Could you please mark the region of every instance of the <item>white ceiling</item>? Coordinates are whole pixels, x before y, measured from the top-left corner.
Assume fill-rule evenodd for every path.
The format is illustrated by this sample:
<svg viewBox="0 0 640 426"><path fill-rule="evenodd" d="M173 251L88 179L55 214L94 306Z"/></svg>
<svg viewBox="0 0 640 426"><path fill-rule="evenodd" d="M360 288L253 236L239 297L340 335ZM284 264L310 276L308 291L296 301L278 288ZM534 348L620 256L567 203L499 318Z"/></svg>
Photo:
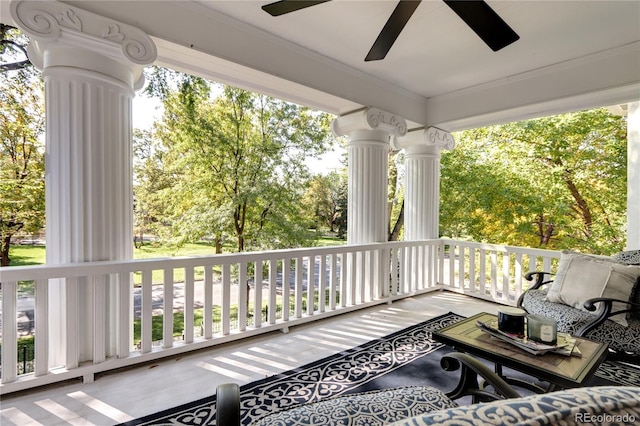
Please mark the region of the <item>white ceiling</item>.
<svg viewBox="0 0 640 426"><path fill-rule="evenodd" d="M397 1L369 1L336 0L277 17L271 17L258 6L267 2L239 1L200 1L206 6L363 72L428 98L518 74L627 44L638 40L640 33L640 11L638 2L489 1L490 5L522 38L514 44L494 53L444 2L437 0L423 1L402 32L385 60L365 63L363 59L396 6Z"/></svg>
<svg viewBox="0 0 640 426"><path fill-rule="evenodd" d="M640 100L640 1L487 1L494 9L520 36L520 40L495 53L440 0L426 0L421 3L384 60L366 63L363 59L398 2L383 0L335 0L274 18L260 8L270 1L117 1L83 0L65 2L141 28L153 37L158 46L160 64L270 94L338 114L366 106L377 107L405 117L411 126L436 125L452 130L574 109Z"/></svg>

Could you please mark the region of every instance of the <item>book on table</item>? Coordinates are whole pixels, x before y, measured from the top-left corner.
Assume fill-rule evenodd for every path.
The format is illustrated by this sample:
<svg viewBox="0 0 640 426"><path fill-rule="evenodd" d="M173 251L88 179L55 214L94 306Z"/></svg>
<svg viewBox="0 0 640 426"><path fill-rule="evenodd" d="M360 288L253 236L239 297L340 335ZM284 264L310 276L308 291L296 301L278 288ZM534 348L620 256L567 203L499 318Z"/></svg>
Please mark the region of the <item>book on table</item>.
<svg viewBox="0 0 640 426"><path fill-rule="evenodd" d="M582 356L576 344L576 339L566 333L557 332L557 340L555 344L550 344L538 342L519 335L507 333L498 329L497 321L489 321L487 322L477 321L477 326L483 331L489 334L493 337L500 340L511 344L533 355L542 355L550 352L567 356Z"/></svg>

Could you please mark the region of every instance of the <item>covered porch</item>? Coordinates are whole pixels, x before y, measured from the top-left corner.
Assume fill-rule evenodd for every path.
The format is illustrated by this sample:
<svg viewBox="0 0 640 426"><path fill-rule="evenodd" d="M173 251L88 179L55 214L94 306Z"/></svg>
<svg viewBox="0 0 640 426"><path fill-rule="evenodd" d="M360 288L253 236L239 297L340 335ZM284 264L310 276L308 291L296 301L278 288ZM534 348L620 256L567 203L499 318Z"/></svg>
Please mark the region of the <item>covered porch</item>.
<svg viewBox="0 0 640 426"><path fill-rule="evenodd" d="M374 2L355 11L361 2L334 2L318 6L318 15L304 15L284 24L261 14L260 2L117 2L12 2L2 2L2 21L19 27L33 38L30 57L45 75L47 106L47 266L13 268L2 270L2 395L77 378L98 392L103 381L129 383L152 362L205 349L193 357L273 338L275 330L331 328L369 311L391 317L397 306L409 306L391 328L417 322L438 307L465 315L501 304L512 305L526 286L523 273L535 269L551 270L559 252L438 239L440 150L454 148L453 131L585 108L629 104L627 247L640 248L640 7L636 2L491 2L504 18L519 29L521 40L497 53L483 51L471 35L454 30L457 16L444 15L439 3L425 2L413 18L428 35L408 30L408 42L394 47L398 55L370 65L361 62L361 41L370 37L350 32L390 12L388 2ZM203 258L132 261L131 100L142 84L142 68L153 63L246 88L337 114L332 130L349 138L349 225L347 246L213 256ZM406 149L406 242L386 243L386 188L389 149ZM17 290L20 282L33 281L36 291L34 372L21 375L18 364ZM86 407L101 407L115 423L159 409L144 401L94 401L81 387L71 392ZM152 338L154 283L162 286L162 339ZM184 334L175 339L172 314L178 309L184 312ZM20 406L19 395L3 416L32 416ZM48 404L50 387L23 398ZM166 378L156 377L142 383L141 396ZM334 38L341 28L359 43L342 43ZM137 365L141 368L94 379L104 372ZM54 400L49 407L65 417L69 409ZM141 288L139 309L134 305L133 282ZM265 316L252 314L251 306L268 306ZM215 305L221 312L218 330L211 315ZM134 341L134 319L140 319L140 340ZM192 321L197 308L204 311L202 324ZM173 280L179 273L182 277L179 295ZM465 312L445 307L448 300ZM425 38L439 48L424 48ZM238 375L240 383L255 376ZM304 356L291 364L309 362ZM202 288L203 301L194 296ZM328 344L329 351L343 346Z"/></svg>
<svg viewBox="0 0 640 426"><path fill-rule="evenodd" d="M389 304L383 304L294 327L287 334L276 331L239 340L211 348L102 375L93 383L84 384L79 381L3 396L0 414L3 424L12 425L104 425L121 423L211 395L218 384L231 382L245 384L307 364L450 311L466 317L481 311L496 313L498 304L447 291L436 291L411 297ZM171 390L167 391L167 383L171 383Z"/></svg>

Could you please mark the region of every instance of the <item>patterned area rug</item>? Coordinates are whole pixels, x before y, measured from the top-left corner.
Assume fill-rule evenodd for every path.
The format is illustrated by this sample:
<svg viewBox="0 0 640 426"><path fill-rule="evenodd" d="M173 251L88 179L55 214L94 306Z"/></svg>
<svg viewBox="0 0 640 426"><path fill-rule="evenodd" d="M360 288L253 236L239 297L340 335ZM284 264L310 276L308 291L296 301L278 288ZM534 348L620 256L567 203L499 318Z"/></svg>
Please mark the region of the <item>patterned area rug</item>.
<svg viewBox="0 0 640 426"><path fill-rule="evenodd" d="M445 391L452 390L457 382L459 372L445 373L439 366L440 358L451 350L431 340L431 332L464 318L454 313L448 313L332 356L287 372L245 385L241 387L242 415L242 424L247 425L268 413L304 403L314 402L328 397L371 390L413 385L429 385ZM125 423L126 426L139 425L215 425L215 395L194 402ZM640 370L605 362L597 372L590 384L595 385L614 384L640 386Z"/></svg>

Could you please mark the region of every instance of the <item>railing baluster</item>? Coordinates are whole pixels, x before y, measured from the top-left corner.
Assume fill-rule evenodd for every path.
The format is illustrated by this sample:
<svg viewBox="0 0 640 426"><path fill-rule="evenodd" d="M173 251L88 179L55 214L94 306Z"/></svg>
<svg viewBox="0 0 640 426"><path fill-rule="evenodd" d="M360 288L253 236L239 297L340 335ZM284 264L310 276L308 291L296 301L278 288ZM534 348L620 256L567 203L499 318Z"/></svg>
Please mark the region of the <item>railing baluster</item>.
<svg viewBox="0 0 640 426"><path fill-rule="evenodd" d="M491 295L493 299L497 299L497 274L498 268L497 253L494 249L490 252L491 266L490 277Z"/></svg>
<svg viewBox="0 0 640 426"><path fill-rule="evenodd" d="M325 255L320 255L320 260L318 272L318 312L325 312L326 298L326 280L327 264Z"/></svg>
<svg viewBox="0 0 640 426"><path fill-rule="evenodd" d="M79 280L86 281L87 276L83 277L71 277L66 279L67 284L66 287L66 322L65 326L66 330L66 344L64 357L65 361L64 367L68 369L73 369L78 367L79 363L80 349L79 322ZM86 324L81 325L86 326Z"/></svg>
<svg viewBox="0 0 640 426"><path fill-rule="evenodd" d="M48 362L48 354L49 350L48 342L49 338L48 315L48 305L49 285L48 280L44 279L36 280L34 322L35 320L35 356L34 354L35 367L34 372L36 377L48 374L49 369ZM3 336L6 334L3 328ZM3 306L3 313L5 311Z"/></svg>
<svg viewBox="0 0 640 426"><path fill-rule="evenodd" d="M465 268L466 262L466 246L461 244L459 247L459 254L457 263L458 265L458 286L463 292L467 288L466 283L465 277L466 267Z"/></svg>
<svg viewBox="0 0 640 426"><path fill-rule="evenodd" d="M509 252L505 251L502 255L502 288L503 292L502 299L504 302L509 303L510 287L510 257Z"/></svg>
<svg viewBox="0 0 640 426"><path fill-rule="evenodd" d="M331 262L330 263L330 278L329 283L330 287L329 296L330 297L329 308L333 312L336 308L337 286L337 256L339 256L335 253L330 255Z"/></svg>
<svg viewBox="0 0 640 426"><path fill-rule="evenodd" d="M347 276L348 268L347 266L348 262L348 253L343 251L340 255L340 307L347 307L347 296L349 291L348 288L348 280Z"/></svg>
<svg viewBox="0 0 640 426"><path fill-rule="evenodd" d="M5 281L2 284L2 345L1 353L2 365L2 383L14 382L17 378L18 361L17 354L17 284L14 280L9 282Z"/></svg>
<svg viewBox="0 0 640 426"><path fill-rule="evenodd" d="M356 303L363 303L366 301L365 290L366 265L365 258L365 252L361 250L356 253L356 277L357 286Z"/></svg>
<svg viewBox="0 0 640 426"><path fill-rule="evenodd" d="M455 270L456 264L456 255L457 247L454 243L450 244L449 259L449 278L448 283L452 288L456 288Z"/></svg>
<svg viewBox="0 0 640 426"><path fill-rule="evenodd" d="M408 287L410 279L410 275L408 269L408 249L405 245L399 249L399 281L398 288L399 294L403 294L403 295L408 293Z"/></svg>
<svg viewBox="0 0 640 426"><path fill-rule="evenodd" d="M222 279L221 312L221 331L223 335L228 335L230 332L230 314L231 292L230 267L229 263L222 263Z"/></svg>
<svg viewBox="0 0 640 426"><path fill-rule="evenodd" d="M308 256L305 269L307 278L307 309L306 311L307 315L313 315L315 308L314 309L315 301L315 276L314 272L315 256Z"/></svg>
<svg viewBox="0 0 640 426"><path fill-rule="evenodd" d="M194 266L190 266L185 268L184 274L185 272L184 305L184 312L183 310L184 318L184 343L192 343L194 340L194 304L195 302L194 297L195 293L194 282Z"/></svg>
<svg viewBox="0 0 640 426"><path fill-rule="evenodd" d="M391 278L390 276L391 281L390 286L391 286L390 293L391 296L394 296L398 294L398 282L399 266L398 249L394 248L391 251L390 268Z"/></svg>
<svg viewBox="0 0 640 426"><path fill-rule="evenodd" d="M478 290L476 284L476 254L477 250L473 247L469 247L469 253L468 257L469 261L469 291L473 294L477 294Z"/></svg>
<svg viewBox="0 0 640 426"><path fill-rule="evenodd" d="M163 307L163 348L169 348L173 346L173 327L174 323L173 310L173 296L174 282L173 284L174 271L172 267L170 268L164 268L163 277L164 284L163 289L164 304Z"/></svg>
<svg viewBox="0 0 640 426"><path fill-rule="evenodd" d="M302 318L303 306L302 308L303 296L303 265L304 259L301 257L297 257L295 260L295 318Z"/></svg>
<svg viewBox="0 0 640 426"><path fill-rule="evenodd" d="M523 257L522 253L518 252L515 258L515 283L514 296L516 301L518 296L522 293L522 287L523 269L522 264L523 266Z"/></svg>
<svg viewBox="0 0 640 426"><path fill-rule="evenodd" d="M152 279L153 270L142 270L141 313L141 352L146 353L150 352L152 348L152 303L153 299L152 288L153 284Z"/></svg>
<svg viewBox="0 0 640 426"><path fill-rule="evenodd" d="M269 324L275 324L276 320L277 308L277 283L278 263L278 259L271 259L269 263L269 296L268 305L269 309L268 314L268 320Z"/></svg>
<svg viewBox="0 0 640 426"><path fill-rule="evenodd" d="M92 288L93 319L93 333L91 333L93 337L92 346L92 359L94 363L101 363L105 361L106 357L106 311L104 301L106 300L107 288L109 287L110 275L100 275L87 278L87 287Z"/></svg>
<svg viewBox="0 0 640 426"><path fill-rule="evenodd" d="M213 265L207 263L204 267L204 298L203 329L203 337L206 339L211 339L213 334L213 314L212 316L213 308Z"/></svg>
<svg viewBox="0 0 640 426"><path fill-rule="evenodd" d="M125 358L129 357L132 349L133 338L131 334L132 315L133 305L133 287L132 274L128 272L120 272L115 277L116 294L117 304L115 311L116 319L116 356L119 358Z"/></svg>
<svg viewBox="0 0 640 426"><path fill-rule="evenodd" d="M248 314L247 309L249 292L249 288L247 282L247 262L239 262L238 267L238 291L239 295L238 300L238 331L245 331L247 323L247 316Z"/></svg>
<svg viewBox="0 0 640 426"><path fill-rule="evenodd" d="M263 269L262 260L255 261L254 268L255 272L254 277L255 288L254 295L254 327L261 327L262 321L262 283Z"/></svg>
<svg viewBox="0 0 640 426"><path fill-rule="evenodd" d="M291 258L285 257L282 261L282 312L281 317L282 321L288 321L290 316L291 306L290 294L291 292Z"/></svg>

